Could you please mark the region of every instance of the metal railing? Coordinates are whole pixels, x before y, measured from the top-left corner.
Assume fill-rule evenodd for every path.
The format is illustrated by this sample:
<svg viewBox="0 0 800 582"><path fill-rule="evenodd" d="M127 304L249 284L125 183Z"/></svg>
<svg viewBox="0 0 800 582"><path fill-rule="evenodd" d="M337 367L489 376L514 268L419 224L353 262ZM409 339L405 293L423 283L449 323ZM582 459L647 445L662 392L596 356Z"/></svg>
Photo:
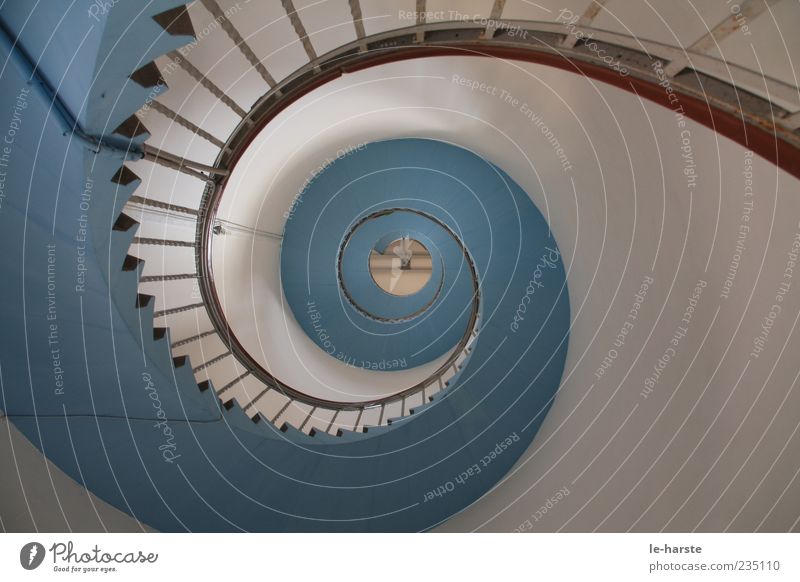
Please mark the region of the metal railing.
<svg viewBox="0 0 800 582"><path fill-rule="evenodd" d="M478 334L478 279L467 250L461 245L472 271L475 290L473 310L464 336L445 363L423 382L390 396L366 402L339 402L309 396L275 378L254 361L236 338L224 315L215 288L210 254L217 209L230 172L254 135L289 105L318 86L347 72L401 59L439 55L499 56L548 63L599 77L610 72L597 51L590 51L581 43L571 42L563 23L502 20L487 26L462 22L419 22L413 26L367 37L360 33L356 40L312 60L279 83L269 80L270 89L245 114L238 108L241 121L226 140L212 166L195 163L145 145L143 155L146 159L202 179L206 185L197 210L153 202L159 208L196 216L196 238L190 245L195 249L195 273L151 275L143 281L170 281L196 277L203 302L155 312L156 318L204 307L213 328L171 343L173 349L217 335L228 351L194 368L197 372L230 355L245 367L245 371L218 389L220 397L249 376L257 378L264 387L242 407L249 415L272 390L286 398L270 417L256 413L254 420L266 419L284 428L292 407L307 406L295 424L297 428L313 434L317 429L313 419L322 411L332 411L331 419L324 421L324 432L337 434L342 427L359 432L367 429L366 412L377 412L379 425L388 423L389 406L399 403L400 417L412 411L407 404L419 395L422 403L444 388L463 365ZM703 53L581 25L597 46L613 52L618 62L629 70L630 77L657 86L661 80L652 65L656 60L673 64L666 68L673 92L706 101L708 107L737 117L756 130L769 132L795 152L800 146L800 95L797 88ZM344 411L356 411L356 421L345 425L340 419ZM137 243L173 245L173 241L156 242L152 239L138 239ZM194 70L194 76L203 79L203 86L211 86L202 72ZM237 36L230 23L225 33ZM224 100L230 107L234 102L224 93ZM211 87L220 100L220 88ZM214 2L204 0L213 9ZM800 175L800 169L789 170Z"/></svg>
<svg viewBox="0 0 800 582"><path fill-rule="evenodd" d="M409 212L423 217L438 225L453 239L461 251L466 263L470 269L473 282L473 313L477 314L479 309L479 294L478 277L474 267L474 263L460 240L450 227L440 220L429 214L412 208L401 208L397 207L379 210L362 217L353 224L344 237L337 254L337 276L339 287L348 303L357 311L368 318L387 323L396 323L410 320L418 316L431 307L438 297L444 284L444 275L439 283L438 287L429 301L414 312L401 317L386 317L375 314L361 306L352 296L344 280L342 269L342 264L345 252L354 233L367 221L396 212Z"/></svg>

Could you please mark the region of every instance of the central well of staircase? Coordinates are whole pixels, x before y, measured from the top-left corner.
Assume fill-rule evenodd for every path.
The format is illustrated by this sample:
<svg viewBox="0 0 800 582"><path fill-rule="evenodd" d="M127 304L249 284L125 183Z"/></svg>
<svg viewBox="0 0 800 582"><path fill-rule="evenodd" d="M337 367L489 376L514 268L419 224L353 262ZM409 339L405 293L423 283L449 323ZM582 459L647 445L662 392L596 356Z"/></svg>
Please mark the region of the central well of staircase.
<svg viewBox="0 0 800 582"><path fill-rule="evenodd" d="M374 282L383 290L393 295L402 296L412 295L420 291L431 278L432 268L432 261L430 252L422 243L409 237L405 237L392 241L384 252L374 249L370 252L369 263L369 272Z"/></svg>

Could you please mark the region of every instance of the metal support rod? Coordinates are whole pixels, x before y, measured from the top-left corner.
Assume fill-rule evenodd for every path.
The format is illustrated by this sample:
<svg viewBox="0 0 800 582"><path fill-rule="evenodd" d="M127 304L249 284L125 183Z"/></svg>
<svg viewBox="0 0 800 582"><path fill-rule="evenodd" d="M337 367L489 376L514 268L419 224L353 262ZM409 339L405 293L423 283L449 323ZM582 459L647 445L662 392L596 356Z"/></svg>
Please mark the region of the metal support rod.
<svg viewBox="0 0 800 582"><path fill-rule="evenodd" d="M364 411L363 407L359 409L359 410L356 421L355 422L353 428L354 433L357 429L361 420Z"/></svg>
<svg viewBox="0 0 800 582"><path fill-rule="evenodd" d="M154 312L153 317L158 318L164 316L187 311L199 308L204 307L204 303L198 303L179 307L173 308L157 311Z"/></svg>
<svg viewBox="0 0 800 582"><path fill-rule="evenodd" d="M274 87L276 83L274 79L264 66L261 61L255 54L238 31L226 16L216 1L217 0L201 0L202 4L212 15L253 68L260 74L262 78L270 87Z"/></svg>
<svg viewBox="0 0 800 582"><path fill-rule="evenodd" d="M170 347L173 349L192 343L210 335L217 333L215 330L210 330L172 343Z"/></svg>
<svg viewBox="0 0 800 582"><path fill-rule="evenodd" d="M496 21L501 19L503 10L507 0L494 0L493 7L490 14L490 20Z"/></svg>
<svg viewBox="0 0 800 582"><path fill-rule="evenodd" d="M318 407L314 406L299 427L298 430L302 431L303 429L306 425L309 420L310 420L317 408Z"/></svg>
<svg viewBox="0 0 800 582"><path fill-rule="evenodd" d="M339 414L340 410L341 409L337 409L334 414L331 420L325 430L325 432L329 432L331 429Z"/></svg>
<svg viewBox="0 0 800 582"><path fill-rule="evenodd" d="M383 420L385 409L385 405L384 403L381 407L378 423L378 425L381 425Z"/></svg>
<svg viewBox="0 0 800 582"><path fill-rule="evenodd" d="M580 17L577 24L580 27L588 27L593 21L608 2L610 0L592 0L588 6ZM574 34L567 34L560 45L566 48L573 48L577 43L578 35Z"/></svg>
<svg viewBox="0 0 800 582"><path fill-rule="evenodd" d="M192 161L144 144L143 146L144 158L151 161L186 172L207 181L209 177L198 173L200 172L206 172L213 175L220 175L227 176L230 172L224 168L219 168Z"/></svg>
<svg viewBox="0 0 800 582"><path fill-rule="evenodd" d="M244 408L245 411L247 411L253 407L254 407L256 403L272 389L271 387L267 387L257 394Z"/></svg>
<svg viewBox="0 0 800 582"><path fill-rule="evenodd" d="M143 158L163 166L186 174L206 182L212 182L212 178L194 170L193 170L186 166L169 160L161 156L145 153Z"/></svg>
<svg viewBox="0 0 800 582"><path fill-rule="evenodd" d="M224 148L225 144L220 140L208 132L204 130L178 113L154 99L150 104L151 108L160 113L169 119L212 144L220 149Z"/></svg>
<svg viewBox="0 0 800 582"><path fill-rule="evenodd" d="M363 39L366 35L363 20L363 16L359 0L349 0L349 5L351 14L358 39Z"/></svg>
<svg viewBox="0 0 800 582"><path fill-rule="evenodd" d="M193 248L195 245L194 241L181 241L175 240L140 237L134 237L132 243L133 244L146 245L161 246L184 247L188 247Z"/></svg>
<svg viewBox="0 0 800 582"><path fill-rule="evenodd" d="M742 22L752 23L760 14L776 4L780 0L743 0L737 4L738 11L733 16L727 15L715 26L698 40L684 50L680 56L669 63L664 69L664 74L668 77L673 77L686 67L691 65L691 57L686 53L706 53L718 46L725 38L739 30Z"/></svg>
<svg viewBox="0 0 800 582"><path fill-rule="evenodd" d="M780 119L777 121L783 126L792 130L800 129L800 111L796 111L798 112L791 113Z"/></svg>
<svg viewBox="0 0 800 582"><path fill-rule="evenodd" d="M194 216L198 216L198 210L182 206L176 205L139 196L134 195L129 198L128 202L160 209L172 212L186 214Z"/></svg>
<svg viewBox="0 0 800 582"><path fill-rule="evenodd" d="M229 382L217 391L218 395L222 394L234 386L251 373L249 370L248 370L233 380ZM243 409L246 411L248 408Z"/></svg>
<svg viewBox="0 0 800 582"><path fill-rule="evenodd" d="M196 373L205 369L211 366L232 354L231 353L230 349L214 358L200 365L193 368L193 373Z"/></svg>
<svg viewBox="0 0 800 582"><path fill-rule="evenodd" d="M419 25L425 24L427 21L426 0L416 0L416 24Z"/></svg>
<svg viewBox="0 0 800 582"><path fill-rule="evenodd" d="M292 399L289 399L285 404L271 420L274 424L277 420L286 410L293 401Z"/></svg>
<svg viewBox="0 0 800 582"><path fill-rule="evenodd" d="M282 240L284 235L243 226L233 222L218 218L215 220L214 227L214 234L225 234L228 232L236 232L249 235L259 236L276 240Z"/></svg>
<svg viewBox="0 0 800 582"><path fill-rule="evenodd" d="M287 15L307 54L310 61L314 61L317 59L317 55L310 41L309 37L301 20L293 4L292 0L281 0L281 2Z"/></svg>
<svg viewBox="0 0 800 582"><path fill-rule="evenodd" d="M140 277L140 283L170 281L192 279L199 277L197 273L188 273L186 274L160 275L146 276Z"/></svg>
<svg viewBox="0 0 800 582"><path fill-rule="evenodd" d="M209 79L205 75L183 56L177 51L171 51L167 56L201 85L237 114L239 117L244 118L248 113L235 102L221 89Z"/></svg>
<svg viewBox="0 0 800 582"><path fill-rule="evenodd" d="M488 39L493 38L495 31L501 26L500 21L505 6L506 0L495 0L488 20L489 22L483 34L483 38Z"/></svg>
<svg viewBox="0 0 800 582"><path fill-rule="evenodd" d="M416 23L418 27L425 25L427 21L426 0L416 0ZM419 29L416 34L416 42L420 43L424 41L425 35L424 30Z"/></svg>

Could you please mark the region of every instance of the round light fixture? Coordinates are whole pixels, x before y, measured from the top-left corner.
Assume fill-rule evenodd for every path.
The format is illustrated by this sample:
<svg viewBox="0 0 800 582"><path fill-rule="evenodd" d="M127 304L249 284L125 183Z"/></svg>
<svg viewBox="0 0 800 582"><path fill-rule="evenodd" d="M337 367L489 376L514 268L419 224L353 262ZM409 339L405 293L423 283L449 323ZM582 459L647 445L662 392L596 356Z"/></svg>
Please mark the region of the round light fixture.
<svg viewBox="0 0 800 582"><path fill-rule="evenodd" d="M430 253L424 245L415 239L406 236L388 243L383 253L374 248L369 257L369 270L372 278L379 287L386 292L398 296L408 296L419 292L427 283L431 277L432 271L432 261Z"/></svg>

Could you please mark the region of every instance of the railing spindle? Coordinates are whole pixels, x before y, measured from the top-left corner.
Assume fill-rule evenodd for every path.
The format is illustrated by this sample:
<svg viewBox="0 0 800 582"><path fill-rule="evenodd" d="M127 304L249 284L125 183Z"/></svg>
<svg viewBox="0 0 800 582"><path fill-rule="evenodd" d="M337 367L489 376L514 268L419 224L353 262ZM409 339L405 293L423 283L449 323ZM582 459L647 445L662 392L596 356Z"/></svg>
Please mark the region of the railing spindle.
<svg viewBox="0 0 800 582"><path fill-rule="evenodd" d="M225 392L234 386L250 374L250 371L248 370L233 380L229 382L221 388L218 392L219 396ZM243 409L246 411L250 405L247 406Z"/></svg>
<svg viewBox="0 0 800 582"><path fill-rule="evenodd" d="M188 338L176 341L171 344L171 349L173 349L192 343L210 335L217 333L215 330L210 330Z"/></svg>
<svg viewBox="0 0 800 582"><path fill-rule="evenodd" d="M325 432L330 432L330 431L338 416L341 409L337 409L334 414L326 429L325 428Z"/></svg>
<svg viewBox="0 0 800 582"><path fill-rule="evenodd" d="M197 273L187 273L183 274L159 275L144 276L140 277L140 283L172 281L180 280L193 279L198 277Z"/></svg>
<svg viewBox="0 0 800 582"><path fill-rule="evenodd" d="M273 418L271 420L272 423L276 423L278 419L286 410L294 400L293 399L289 399Z"/></svg>
<svg viewBox="0 0 800 582"><path fill-rule="evenodd" d="M185 241L139 237L134 237L131 244L161 246L184 247L194 247L195 245L194 241Z"/></svg>
<svg viewBox="0 0 800 582"><path fill-rule="evenodd" d="M230 349L214 358L200 365L193 368L193 373L196 373L205 369L211 366L232 354L231 353Z"/></svg>
<svg viewBox="0 0 800 582"><path fill-rule="evenodd" d="M158 318L164 316L174 314L204 307L204 303L197 303L179 307L155 311L153 315L154 318Z"/></svg>
<svg viewBox="0 0 800 582"><path fill-rule="evenodd" d="M299 427L298 430L302 431L306 425L313 415L317 408L318 407L314 406Z"/></svg>
<svg viewBox="0 0 800 582"><path fill-rule="evenodd" d="M251 400L244 408L245 412L255 406L256 403L272 389L271 387L267 387L257 394L256 397Z"/></svg>
<svg viewBox="0 0 800 582"><path fill-rule="evenodd" d="M198 216L198 210L187 207L172 204L135 195L132 195L127 202L141 205L177 213L185 214L194 216Z"/></svg>

